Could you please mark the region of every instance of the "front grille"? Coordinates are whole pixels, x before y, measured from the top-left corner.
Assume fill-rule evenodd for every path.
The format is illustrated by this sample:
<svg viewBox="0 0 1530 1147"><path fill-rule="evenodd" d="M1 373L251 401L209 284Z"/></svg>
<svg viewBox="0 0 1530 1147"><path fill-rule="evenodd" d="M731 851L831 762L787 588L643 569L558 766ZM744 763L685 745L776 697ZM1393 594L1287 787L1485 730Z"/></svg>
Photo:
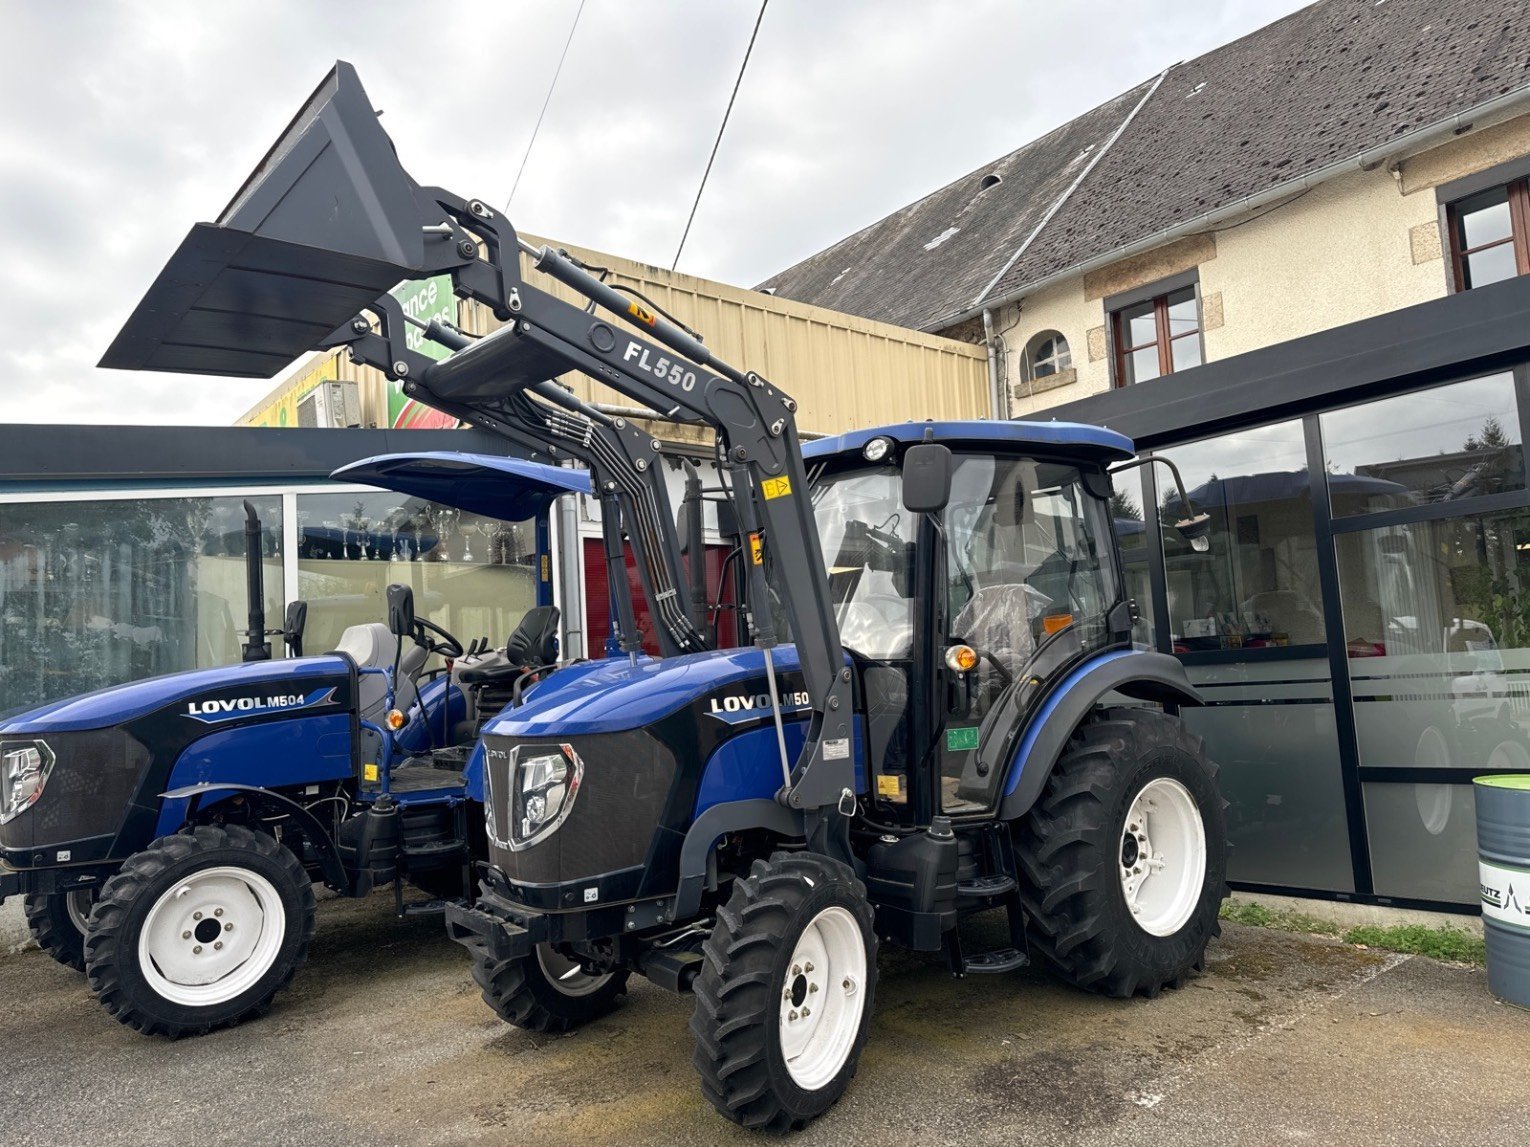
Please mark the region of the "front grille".
<svg viewBox="0 0 1530 1147"><path fill-rule="evenodd" d="M110 729L41 734L16 734L4 740L43 740L57 757L37 803L0 828L0 847L10 850L32 850L117 833L138 791L150 759L144 746L124 730Z"/></svg>
<svg viewBox="0 0 1530 1147"><path fill-rule="evenodd" d="M579 881L643 864L661 819L675 778L675 761L669 749L642 730L568 738L554 741L485 736L485 781L492 836L503 842L510 838L511 802L510 750L518 746L545 747L555 750L559 744L570 744L584 763L583 781L567 818L552 834L517 852L491 841L490 858L513 883L545 885Z"/></svg>

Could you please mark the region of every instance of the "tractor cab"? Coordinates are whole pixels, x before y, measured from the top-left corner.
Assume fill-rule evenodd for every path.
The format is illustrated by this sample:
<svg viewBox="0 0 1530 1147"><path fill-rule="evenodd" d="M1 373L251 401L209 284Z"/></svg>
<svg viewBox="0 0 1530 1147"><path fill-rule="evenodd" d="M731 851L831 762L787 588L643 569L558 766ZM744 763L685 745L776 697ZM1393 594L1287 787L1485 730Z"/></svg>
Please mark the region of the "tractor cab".
<svg viewBox="0 0 1530 1147"><path fill-rule="evenodd" d="M1035 699L1049 690L1056 677L1092 654L1130 641L1131 613L1111 531L1107 464L1132 457L1130 440L1108 430L1069 424L979 423L911 423L817 441L803 449L816 477L811 497L843 643L859 669L875 766L870 782L877 820L920 825L934 815L967 816L992 813L1001 795L1002 770L984 766L978 750L988 727L1023 726ZM923 442L928 429L949 452L949 471L943 478L944 505L936 512L912 512L906 504L904 487L911 447Z"/></svg>

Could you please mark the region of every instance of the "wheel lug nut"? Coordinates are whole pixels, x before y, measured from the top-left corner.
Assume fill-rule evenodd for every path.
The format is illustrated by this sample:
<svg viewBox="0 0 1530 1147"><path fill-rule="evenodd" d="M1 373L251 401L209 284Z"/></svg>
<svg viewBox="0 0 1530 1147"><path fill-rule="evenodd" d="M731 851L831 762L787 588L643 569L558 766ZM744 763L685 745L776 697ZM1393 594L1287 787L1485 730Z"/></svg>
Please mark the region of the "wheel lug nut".
<svg viewBox="0 0 1530 1147"><path fill-rule="evenodd" d="M221 940L215 942L213 946L215 950L220 950L223 948L223 944Z"/></svg>
<svg viewBox="0 0 1530 1147"><path fill-rule="evenodd" d="M201 945L196 945L193 949L193 954L201 954L202 950L203 950Z"/></svg>
<svg viewBox="0 0 1530 1147"><path fill-rule="evenodd" d="M813 993L817 993L819 990L819 986L815 983L810 983L808 989L810 994Z"/></svg>
<svg viewBox="0 0 1530 1147"><path fill-rule="evenodd" d="M214 916L221 917L223 914L223 910L221 907L214 910Z"/></svg>
<svg viewBox="0 0 1530 1147"><path fill-rule="evenodd" d="M794 1010L789 1012L788 1017L789 1021L796 1021L798 1018L798 1012Z"/></svg>
<svg viewBox="0 0 1530 1147"><path fill-rule="evenodd" d="M183 939L190 939L193 934L189 931L183 931L182 936Z"/></svg>
<svg viewBox="0 0 1530 1147"><path fill-rule="evenodd" d="M801 1009L801 1014L803 1018L809 1017L811 1013L810 1009L806 1007Z"/></svg>
<svg viewBox="0 0 1530 1147"><path fill-rule="evenodd" d="M798 965L793 965L791 972L793 978L802 974L802 968Z"/></svg>
<svg viewBox="0 0 1530 1147"><path fill-rule="evenodd" d="M202 911L195 911L193 914L193 919L198 920L202 919L203 915Z"/></svg>
<svg viewBox="0 0 1530 1147"><path fill-rule="evenodd" d="M806 973L810 973L814 971L814 966L811 962L807 962L804 966L804 970Z"/></svg>
<svg viewBox="0 0 1530 1147"><path fill-rule="evenodd" d="M234 926L233 922L225 922L224 927L224 931L229 931L233 930Z"/></svg>

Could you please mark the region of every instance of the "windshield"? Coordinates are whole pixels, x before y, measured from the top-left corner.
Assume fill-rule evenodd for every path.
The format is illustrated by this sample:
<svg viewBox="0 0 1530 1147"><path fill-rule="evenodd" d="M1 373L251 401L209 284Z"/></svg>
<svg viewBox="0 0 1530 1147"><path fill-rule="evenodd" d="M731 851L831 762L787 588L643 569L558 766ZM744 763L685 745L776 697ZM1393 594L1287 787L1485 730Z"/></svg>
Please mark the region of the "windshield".
<svg viewBox="0 0 1530 1147"><path fill-rule="evenodd" d="M913 627L913 546L918 518L901 507L901 474L891 467L843 473L826 479L813 490L814 509L843 645L864 657L876 660L906 659L911 655Z"/></svg>

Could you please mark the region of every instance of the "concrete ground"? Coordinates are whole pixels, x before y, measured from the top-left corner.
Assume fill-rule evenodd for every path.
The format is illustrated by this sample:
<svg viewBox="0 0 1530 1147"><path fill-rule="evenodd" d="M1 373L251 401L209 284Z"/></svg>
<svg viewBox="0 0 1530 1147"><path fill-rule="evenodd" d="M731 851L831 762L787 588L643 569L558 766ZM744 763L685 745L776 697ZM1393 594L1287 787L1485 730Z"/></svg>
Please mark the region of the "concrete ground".
<svg viewBox="0 0 1530 1147"><path fill-rule="evenodd" d="M873 1032L850 1093L831 1113L793 1141L802 1144L1273 1144L1523 1144L1530 1141L1530 1014L1494 1001L1483 972L1267 930L1231 926L1210 951L1207 974L1155 1001L1112 1001L1076 993L1038 973L952 981L937 962L900 953L884 956ZM483 1007L459 952L434 919L393 920L381 896L365 903L326 902L309 963L266 1018L243 1027L180 1043L141 1037L115 1023L94 1002L81 979L33 949L0 955L3 1138L7 1144L224 1142L302 1144L662 1144L761 1141L722 1122L702 1100L690 1068L689 1002L636 980L618 1013L576 1034L550 1038L510 1029Z"/></svg>

